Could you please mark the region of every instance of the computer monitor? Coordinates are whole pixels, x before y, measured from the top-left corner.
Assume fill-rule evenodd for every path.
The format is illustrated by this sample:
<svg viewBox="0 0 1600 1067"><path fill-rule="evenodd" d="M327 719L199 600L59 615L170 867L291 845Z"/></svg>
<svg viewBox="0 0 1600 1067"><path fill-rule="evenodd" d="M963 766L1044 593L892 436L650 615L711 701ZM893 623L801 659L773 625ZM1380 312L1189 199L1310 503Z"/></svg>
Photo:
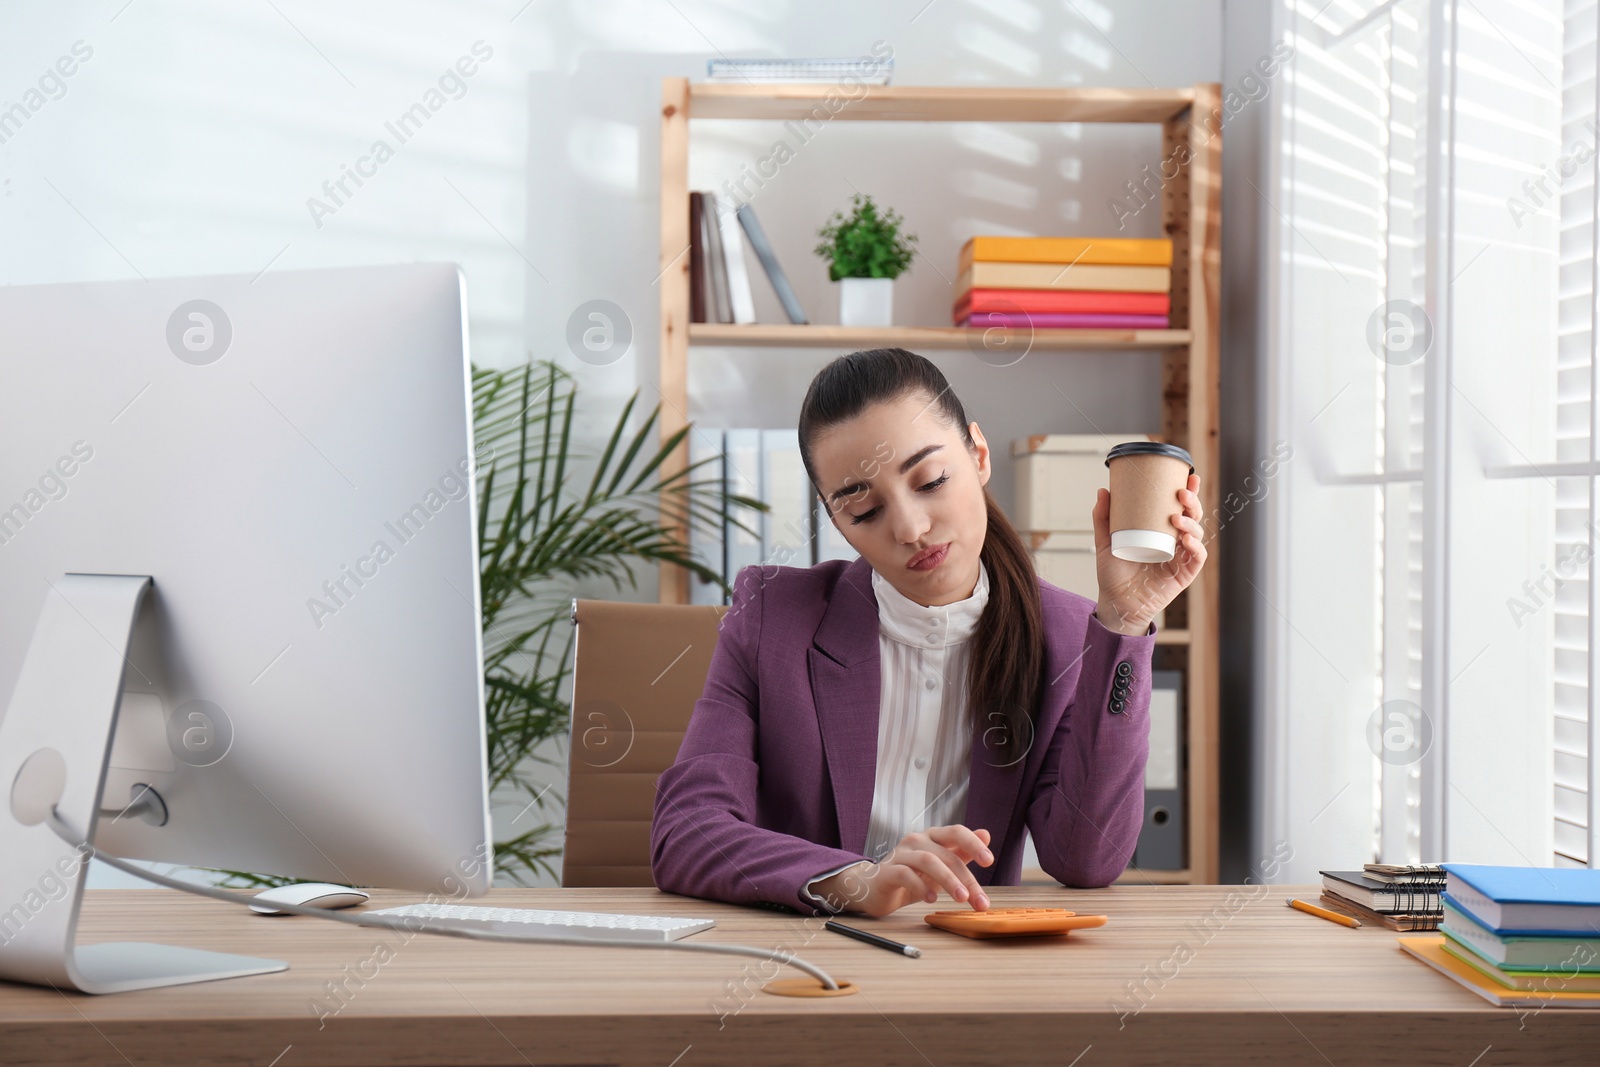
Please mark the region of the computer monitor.
<svg viewBox="0 0 1600 1067"><path fill-rule="evenodd" d="M454 264L381 267L0 288L0 709L0 978L53 983L98 992L276 969L282 964L155 946L72 946L84 864L40 818L53 809L106 852L130 858L475 896L491 884L470 375L463 276Z"/></svg>

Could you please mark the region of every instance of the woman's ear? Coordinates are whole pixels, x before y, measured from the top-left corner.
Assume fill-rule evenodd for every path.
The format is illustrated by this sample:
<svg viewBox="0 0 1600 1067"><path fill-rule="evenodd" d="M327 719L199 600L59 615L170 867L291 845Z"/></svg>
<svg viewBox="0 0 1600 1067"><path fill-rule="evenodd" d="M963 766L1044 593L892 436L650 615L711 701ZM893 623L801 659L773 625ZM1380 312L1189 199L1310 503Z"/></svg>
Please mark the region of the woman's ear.
<svg viewBox="0 0 1600 1067"><path fill-rule="evenodd" d="M990 451L989 447L977 423L973 422L969 424L969 431L973 439L979 477L980 485L986 485L992 473Z"/></svg>

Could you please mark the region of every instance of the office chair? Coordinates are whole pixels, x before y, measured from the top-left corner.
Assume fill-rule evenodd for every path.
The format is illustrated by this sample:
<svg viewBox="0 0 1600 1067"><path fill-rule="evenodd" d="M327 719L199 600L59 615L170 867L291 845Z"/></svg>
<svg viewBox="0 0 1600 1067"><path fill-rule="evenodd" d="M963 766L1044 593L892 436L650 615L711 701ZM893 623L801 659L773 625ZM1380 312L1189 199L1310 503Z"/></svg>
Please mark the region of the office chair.
<svg viewBox="0 0 1600 1067"><path fill-rule="evenodd" d="M562 880L563 887L652 887L650 836L656 780L675 759L696 701L701 697L726 606L685 606L573 599L572 618L576 631L566 830Z"/></svg>

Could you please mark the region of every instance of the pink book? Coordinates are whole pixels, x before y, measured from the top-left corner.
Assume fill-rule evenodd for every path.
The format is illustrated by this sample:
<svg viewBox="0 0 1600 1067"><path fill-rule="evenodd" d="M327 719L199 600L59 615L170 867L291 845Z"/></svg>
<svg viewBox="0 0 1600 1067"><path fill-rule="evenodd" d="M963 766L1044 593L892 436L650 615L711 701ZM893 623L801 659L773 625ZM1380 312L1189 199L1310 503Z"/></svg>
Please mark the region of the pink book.
<svg viewBox="0 0 1600 1067"><path fill-rule="evenodd" d="M957 321L955 325L979 328L1003 327L1010 328L1038 328L1167 329L1170 317L1163 315L1105 314L1079 313L1011 313L987 312L973 315Z"/></svg>

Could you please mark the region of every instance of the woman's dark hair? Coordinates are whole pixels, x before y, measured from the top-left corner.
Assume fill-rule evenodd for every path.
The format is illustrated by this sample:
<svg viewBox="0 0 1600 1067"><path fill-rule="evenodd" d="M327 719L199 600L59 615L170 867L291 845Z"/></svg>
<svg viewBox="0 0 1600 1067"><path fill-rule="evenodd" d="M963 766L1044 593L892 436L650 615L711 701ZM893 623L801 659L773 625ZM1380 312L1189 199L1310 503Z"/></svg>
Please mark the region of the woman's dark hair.
<svg viewBox="0 0 1600 1067"><path fill-rule="evenodd" d="M1022 760L1033 744L1033 715L1041 686L1044 652L1041 594L1031 557L1017 532L984 486L987 530L980 556L991 577L988 599L975 631L968 678L968 705L976 744L982 745L989 761L1005 766ZM812 445L819 433L856 416L870 406L914 395L926 397L942 418L957 429L969 450L975 447L964 408L940 370L927 358L897 347L854 352L831 361L813 379L802 403L798 426L799 446L806 471L819 496L827 497L814 472Z"/></svg>

